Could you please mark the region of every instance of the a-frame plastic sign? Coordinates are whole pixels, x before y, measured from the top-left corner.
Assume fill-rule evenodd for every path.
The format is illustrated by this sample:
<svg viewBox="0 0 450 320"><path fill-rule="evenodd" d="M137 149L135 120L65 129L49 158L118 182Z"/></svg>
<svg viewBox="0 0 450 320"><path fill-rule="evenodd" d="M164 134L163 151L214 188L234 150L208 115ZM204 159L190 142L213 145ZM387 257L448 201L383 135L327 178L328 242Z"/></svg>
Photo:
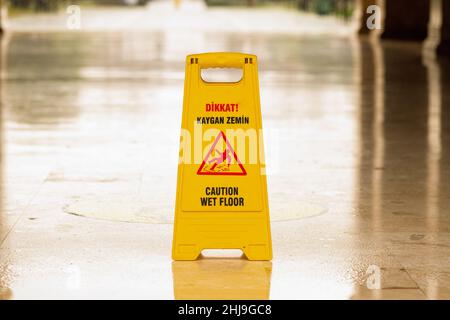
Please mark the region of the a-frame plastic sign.
<svg viewBox="0 0 450 320"><path fill-rule="evenodd" d="M239 53L206 53L187 56L184 93L184 98L180 147L172 256L174 260L195 260L204 249L241 249L249 260L272 260L272 251L262 132L262 124L260 106L257 59L255 55ZM236 82L207 82L201 78L201 70L209 68L242 68L242 78Z"/></svg>

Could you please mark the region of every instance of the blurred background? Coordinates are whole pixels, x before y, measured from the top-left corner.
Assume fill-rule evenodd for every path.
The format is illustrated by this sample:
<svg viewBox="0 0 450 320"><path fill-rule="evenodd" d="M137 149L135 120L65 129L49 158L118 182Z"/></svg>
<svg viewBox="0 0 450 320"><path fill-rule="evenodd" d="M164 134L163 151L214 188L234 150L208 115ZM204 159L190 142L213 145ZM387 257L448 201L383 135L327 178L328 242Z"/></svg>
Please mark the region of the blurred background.
<svg viewBox="0 0 450 320"><path fill-rule="evenodd" d="M450 62L450 0L101 0L95 1L1 0L0 95L0 299L43 298L119 298L192 299L208 297L259 299L335 298L339 299L394 298L435 299L450 298ZM258 55L274 257L270 263L251 263L241 258L215 259L172 263L170 256L186 54L213 51L238 51ZM378 285L368 285L374 272L380 276Z"/></svg>
<svg viewBox="0 0 450 320"><path fill-rule="evenodd" d="M304 10L310 10L320 14L329 14L334 13L346 16L350 16L352 12L355 0L205 0L207 6L244 6L251 7L256 6L279 5L287 6ZM10 8L17 9L37 11L55 11L65 6L72 4L76 4L104 6L112 5L123 6L144 6L153 0L83 0L79 1L65 0L9 0L9 4ZM174 1L180 3L182 1Z"/></svg>

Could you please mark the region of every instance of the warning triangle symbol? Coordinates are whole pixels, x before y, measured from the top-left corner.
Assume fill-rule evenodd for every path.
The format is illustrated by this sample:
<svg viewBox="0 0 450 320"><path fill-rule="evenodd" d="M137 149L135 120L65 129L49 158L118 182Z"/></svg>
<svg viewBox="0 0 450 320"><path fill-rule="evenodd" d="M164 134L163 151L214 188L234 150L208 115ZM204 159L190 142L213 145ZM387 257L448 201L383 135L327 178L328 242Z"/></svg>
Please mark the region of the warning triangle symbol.
<svg viewBox="0 0 450 320"><path fill-rule="evenodd" d="M244 167L238 158L236 153L231 146L225 135L223 131L221 131L216 138L207 154L197 172L198 175L246 175L247 173Z"/></svg>

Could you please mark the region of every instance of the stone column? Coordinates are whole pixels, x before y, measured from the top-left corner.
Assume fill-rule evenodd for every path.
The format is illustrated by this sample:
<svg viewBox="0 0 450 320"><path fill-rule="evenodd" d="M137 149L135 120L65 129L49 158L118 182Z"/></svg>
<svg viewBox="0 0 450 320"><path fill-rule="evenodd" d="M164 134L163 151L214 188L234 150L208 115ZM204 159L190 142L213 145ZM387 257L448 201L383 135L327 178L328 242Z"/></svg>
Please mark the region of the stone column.
<svg viewBox="0 0 450 320"><path fill-rule="evenodd" d="M439 54L443 54L450 55L450 2L447 0L443 2L443 7L442 11L443 17L441 33L441 40L439 45L437 49L438 53Z"/></svg>
<svg viewBox="0 0 450 320"><path fill-rule="evenodd" d="M8 14L8 9L7 0L0 0L0 36L5 30L5 26Z"/></svg>
<svg viewBox="0 0 450 320"><path fill-rule="evenodd" d="M369 15L367 12L367 8L372 5L376 4L376 0L357 0L356 4L354 17L355 17L356 30L358 34L367 34L371 32L369 31L372 31L367 28L367 21L369 17Z"/></svg>
<svg viewBox="0 0 450 320"><path fill-rule="evenodd" d="M431 0L430 7L430 17L428 37L426 41L424 46L425 50L425 54L440 55L450 55L450 1L446 0Z"/></svg>
<svg viewBox="0 0 450 320"><path fill-rule="evenodd" d="M426 39L428 32L428 25L430 13L430 0L376 0L381 9L383 18L383 27L379 34L381 38L386 39L413 40L422 40Z"/></svg>
<svg viewBox="0 0 450 320"><path fill-rule="evenodd" d="M4 11L3 6L4 5L3 0L0 0L0 34L3 33L4 30L3 25L3 9Z"/></svg>

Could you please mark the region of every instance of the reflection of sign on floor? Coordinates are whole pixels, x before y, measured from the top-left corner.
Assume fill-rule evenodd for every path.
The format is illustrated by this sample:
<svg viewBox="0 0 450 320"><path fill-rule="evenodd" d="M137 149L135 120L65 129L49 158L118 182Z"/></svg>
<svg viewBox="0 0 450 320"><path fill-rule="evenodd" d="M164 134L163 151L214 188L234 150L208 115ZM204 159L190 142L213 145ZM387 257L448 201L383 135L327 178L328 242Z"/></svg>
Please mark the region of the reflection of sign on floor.
<svg viewBox="0 0 450 320"><path fill-rule="evenodd" d="M250 262L245 259L216 259L212 258L204 259L200 258L199 260L194 262L178 261L173 261L172 266L174 291L175 299L182 300L222 299L227 300L235 299L250 300L269 300L272 265L270 261L252 261Z"/></svg>
<svg viewBox="0 0 450 320"><path fill-rule="evenodd" d="M247 175L246 171L244 167L240 161L236 153L226 138L225 134L221 131L216 138L205 158L202 163L197 172L198 175Z"/></svg>

